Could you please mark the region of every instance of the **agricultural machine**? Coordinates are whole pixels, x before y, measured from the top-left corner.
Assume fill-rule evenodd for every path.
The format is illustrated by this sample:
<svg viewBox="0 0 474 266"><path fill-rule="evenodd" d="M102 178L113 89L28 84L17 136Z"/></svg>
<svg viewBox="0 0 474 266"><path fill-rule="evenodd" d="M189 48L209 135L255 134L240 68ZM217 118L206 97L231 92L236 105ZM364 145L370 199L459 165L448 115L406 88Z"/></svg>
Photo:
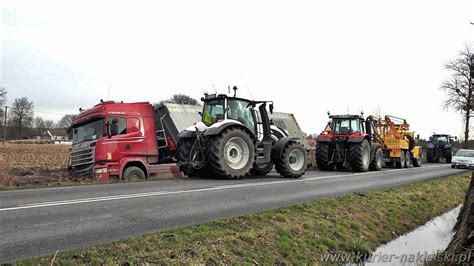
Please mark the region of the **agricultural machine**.
<svg viewBox="0 0 474 266"><path fill-rule="evenodd" d="M415 142L414 132L409 130L409 125L405 119L387 115L383 118L376 118L373 116L369 116L366 120L370 123L373 130L373 136L383 147L383 156L386 167L395 165L398 168L404 168L411 166L420 167L422 162L422 149L420 146L416 146L416 140Z"/></svg>
<svg viewBox="0 0 474 266"><path fill-rule="evenodd" d="M452 150L454 142L457 138L446 134L433 134L430 138L429 142L426 146L427 152L427 161L431 163L438 163L440 158L444 158L447 163L451 163L452 155Z"/></svg>
<svg viewBox="0 0 474 266"><path fill-rule="evenodd" d="M269 101L255 101L236 97L237 88L234 86L234 96L229 96L222 94L206 94L201 99L204 103L203 109L201 113L201 120L180 133L176 157L181 171L187 176L210 175L232 179L239 179L250 173L260 175L264 175L270 172L274 166L279 174L286 177L300 177L305 173L307 165L307 153L297 138L289 137L281 130L272 125L267 110L268 104L269 112L273 114L273 103Z"/></svg>
<svg viewBox="0 0 474 266"><path fill-rule="evenodd" d="M364 172L369 170L380 170L383 165L382 145L374 139L371 132L371 125L363 117L363 113L360 115L332 115L328 112L330 120L324 132L317 137L316 154L316 159L318 168L324 171L333 170L335 167L340 170L350 167L354 172Z"/></svg>

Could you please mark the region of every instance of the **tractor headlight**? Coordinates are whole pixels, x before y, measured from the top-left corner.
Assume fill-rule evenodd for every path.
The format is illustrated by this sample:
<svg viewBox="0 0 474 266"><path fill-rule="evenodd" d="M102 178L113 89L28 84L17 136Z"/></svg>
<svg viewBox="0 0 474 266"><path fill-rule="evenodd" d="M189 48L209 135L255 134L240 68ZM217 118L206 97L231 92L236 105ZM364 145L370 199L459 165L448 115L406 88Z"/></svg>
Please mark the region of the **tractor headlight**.
<svg viewBox="0 0 474 266"><path fill-rule="evenodd" d="M99 169L95 169L95 173L98 174L107 173L107 168L97 168Z"/></svg>

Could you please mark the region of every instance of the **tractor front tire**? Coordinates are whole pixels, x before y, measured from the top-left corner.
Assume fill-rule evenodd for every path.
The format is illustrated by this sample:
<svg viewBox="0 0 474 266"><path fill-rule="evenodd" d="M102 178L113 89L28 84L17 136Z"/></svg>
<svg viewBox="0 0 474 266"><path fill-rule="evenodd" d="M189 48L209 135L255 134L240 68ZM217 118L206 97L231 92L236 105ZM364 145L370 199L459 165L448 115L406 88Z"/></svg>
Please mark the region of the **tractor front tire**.
<svg viewBox="0 0 474 266"><path fill-rule="evenodd" d="M330 164L330 144L328 143L317 143L316 148L316 161L318 169L322 171L329 171L333 170L334 166Z"/></svg>
<svg viewBox="0 0 474 266"><path fill-rule="evenodd" d="M281 175L288 178L296 178L300 177L305 173L307 166L307 152L304 147L300 144L294 141L289 141L283 149L282 156L275 161L275 167L277 172Z"/></svg>
<svg viewBox="0 0 474 266"><path fill-rule="evenodd" d="M446 151L445 149L445 157L446 163L451 163L452 159L452 153L451 149L447 149Z"/></svg>
<svg viewBox="0 0 474 266"><path fill-rule="evenodd" d="M434 162L434 150L432 149L427 149L427 162L432 163Z"/></svg>
<svg viewBox="0 0 474 266"><path fill-rule="evenodd" d="M365 172L369 169L370 159L370 148L369 144L367 140L362 141L364 142L359 143L351 144L349 150L348 157L350 165L351 165L352 171L357 172Z"/></svg>
<svg viewBox="0 0 474 266"><path fill-rule="evenodd" d="M192 155L191 156L192 149L196 141L196 138L184 138L186 139L181 139L178 143L176 151L176 155L177 163L181 172L185 175L189 177L206 176L208 173L208 169L196 169L192 167L191 163L191 159Z"/></svg>
<svg viewBox="0 0 474 266"><path fill-rule="evenodd" d="M382 169L383 165L383 153L381 149L377 148L376 147L374 156L369 166L369 169L372 171L379 171Z"/></svg>
<svg viewBox="0 0 474 266"><path fill-rule="evenodd" d="M230 179L238 179L242 178L249 173L254 163L255 157L255 148L251 138L248 133L238 128L228 128L216 136L211 141L208 155L212 172L217 176Z"/></svg>

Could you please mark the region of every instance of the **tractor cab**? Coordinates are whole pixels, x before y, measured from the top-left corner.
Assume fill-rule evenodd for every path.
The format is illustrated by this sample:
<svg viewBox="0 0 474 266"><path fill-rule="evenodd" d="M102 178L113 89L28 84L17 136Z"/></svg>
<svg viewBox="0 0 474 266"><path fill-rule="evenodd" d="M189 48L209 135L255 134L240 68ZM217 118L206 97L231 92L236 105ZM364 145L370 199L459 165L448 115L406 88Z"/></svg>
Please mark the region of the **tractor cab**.
<svg viewBox="0 0 474 266"><path fill-rule="evenodd" d="M454 143L454 139L449 135L445 134L435 134L430 137L430 142L436 143L439 144L450 144Z"/></svg>
<svg viewBox="0 0 474 266"><path fill-rule="evenodd" d="M327 126L325 131L331 134L338 136L349 136L353 134L360 133L365 133L365 121L363 117L358 115L330 115L329 118L331 119Z"/></svg>
<svg viewBox="0 0 474 266"><path fill-rule="evenodd" d="M214 94L210 95L206 94L202 99L204 103L203 110L201 114L202 118L202 123L209 127L216 123L223 121L227 119L235 120L241 123L250 130L255 133L256 127L256 119L254 113L255 102L249 100L233 97L229 97L223 94L219 95Z"/></svg>

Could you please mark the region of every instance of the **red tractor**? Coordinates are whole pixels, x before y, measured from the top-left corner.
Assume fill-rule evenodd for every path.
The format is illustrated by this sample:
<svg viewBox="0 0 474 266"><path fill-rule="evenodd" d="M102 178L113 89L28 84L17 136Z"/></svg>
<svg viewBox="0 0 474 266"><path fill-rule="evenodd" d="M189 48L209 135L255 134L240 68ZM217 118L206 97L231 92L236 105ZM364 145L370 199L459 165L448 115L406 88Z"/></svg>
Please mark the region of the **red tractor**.
<svg viewBox="0 0 474 266"><path fill-rule="evenodd" d="M364 172L370 170L376 171L381 169L383 165L383 156L382 145L373 137L371 124L364 119L362 115L331 115L328 113L330 120L324 132L317 137L316 154L316 160L318 168L323 171L329 171L334 169L343 170L349 168L356 172Z"/></svg>

